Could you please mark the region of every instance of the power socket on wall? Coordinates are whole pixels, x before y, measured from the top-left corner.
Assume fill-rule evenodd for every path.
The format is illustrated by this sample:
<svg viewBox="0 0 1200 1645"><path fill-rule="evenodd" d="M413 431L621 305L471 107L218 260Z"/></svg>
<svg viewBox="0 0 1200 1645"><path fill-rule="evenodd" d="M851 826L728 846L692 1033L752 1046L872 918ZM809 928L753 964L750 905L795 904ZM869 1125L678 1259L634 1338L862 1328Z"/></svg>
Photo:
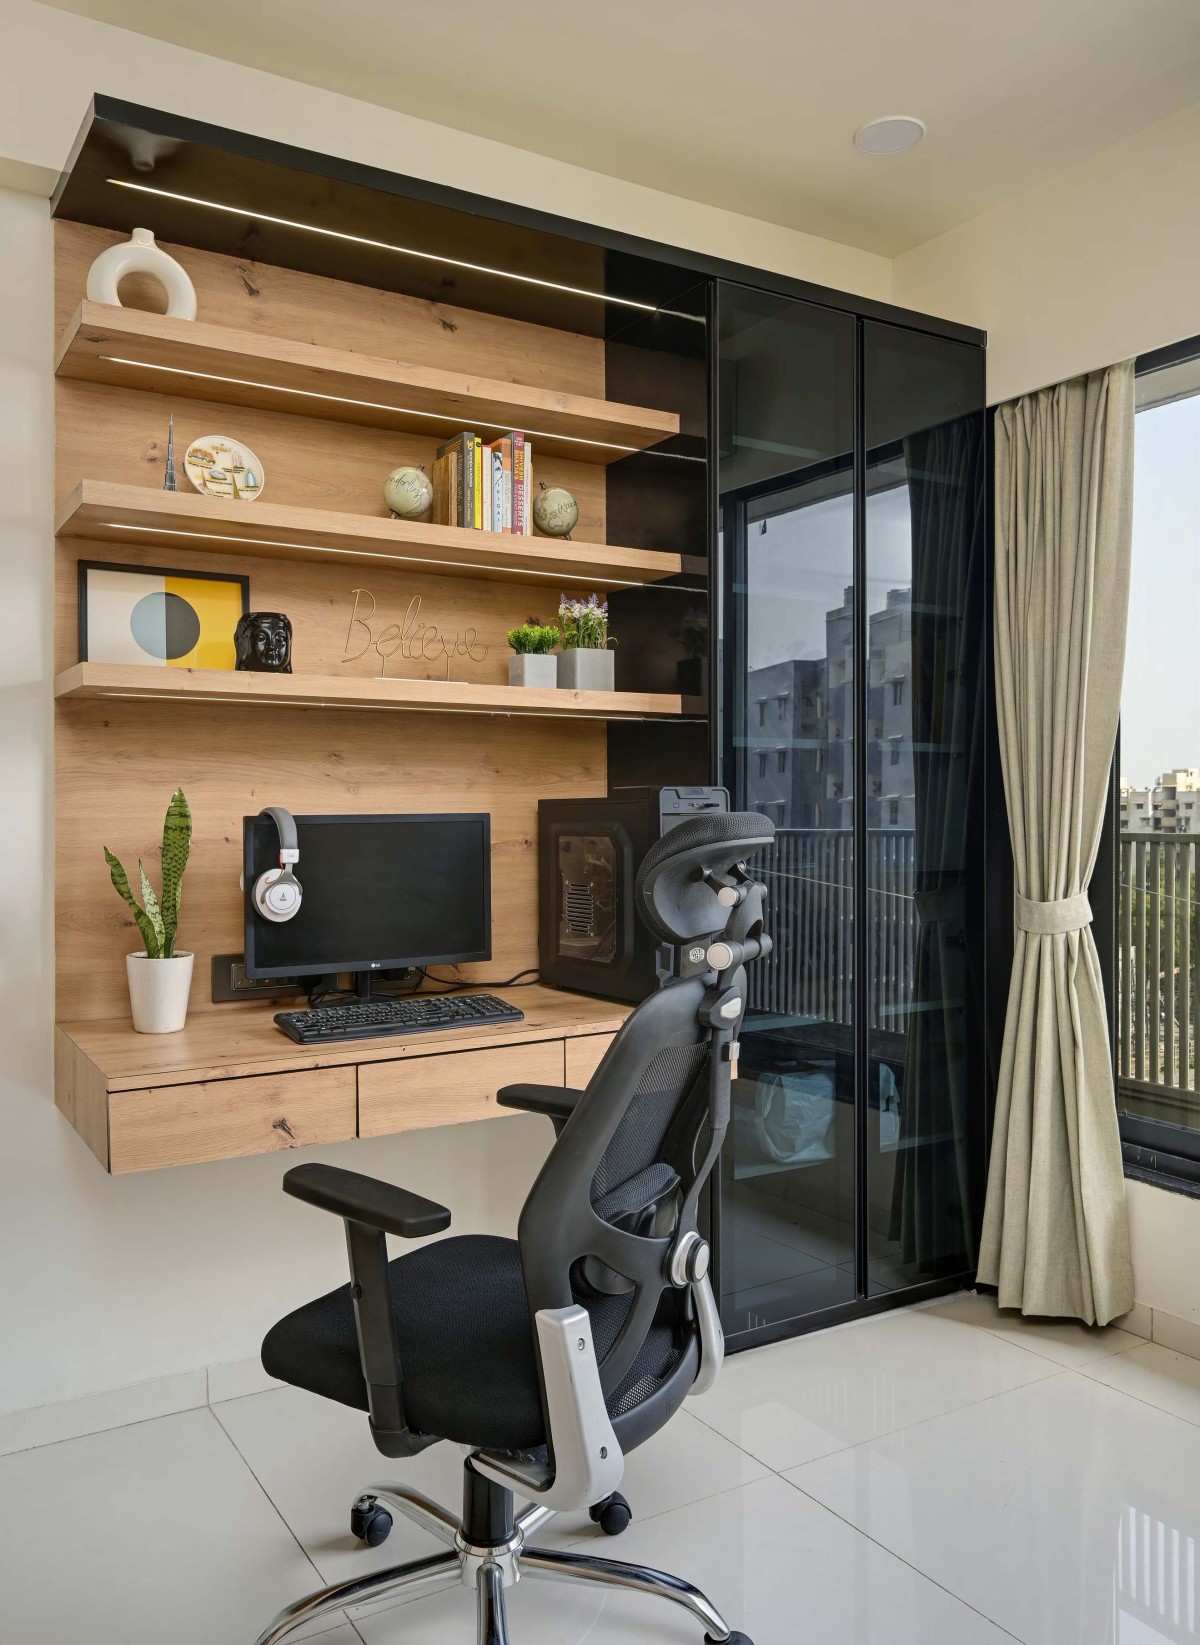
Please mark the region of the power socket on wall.
<svg viewBox="0 0 1200 1645"><path fill-rule="evenodd" d="M249 999L272 999L293 998L306 992L303 978L250 979L246 973L243 953L231 954L213 954L211 961L211 997L214 1004Z"/></svg>

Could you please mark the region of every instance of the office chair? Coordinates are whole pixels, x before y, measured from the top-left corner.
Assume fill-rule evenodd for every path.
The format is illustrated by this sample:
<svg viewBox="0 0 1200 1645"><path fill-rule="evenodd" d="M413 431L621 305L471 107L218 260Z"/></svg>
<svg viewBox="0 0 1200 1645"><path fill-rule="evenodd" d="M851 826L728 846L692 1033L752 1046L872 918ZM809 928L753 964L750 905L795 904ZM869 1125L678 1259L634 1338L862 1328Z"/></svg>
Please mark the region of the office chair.
<svg viewBox="0 0 1200 1645"><path fill-rule="evenodd" d="M508 1645L504 1591L521 1576L605 1585L670 1600L696 1618L711 1645L750 1645L688 1581L653 1570L586 1554L529 1546L529 1536L557 1512L584 1509L611 1535L624 1528L630 1512L619 1492L625 1455L665 1425L686 1396L711 1388L722 1363L723 1337L708 1275L709 1249L697 1226L700 1195L720 1152L728 1121L737 1029L745 1007L745 965L771 947L763 928L765 887L749 876L743 859L771 842L774 826L758 813L696 816L672 829L648 851L635 882L635 905L657 938L679 950L679 975L642 1003L625 1022L584 1091L516 1084L497 1093L501 1105L550 1117L557 1137L520 1213L517 1240L474 1235L446 1238L388 1262L385 1234L416 1239L448 1228L450 1211L402 1188L331 1166L306 1164L286 1173L284 1191L345 1220L351 1283L296 1310L274 1326L263 1343L262 1363L271 1376L367 1412L376 1447L388 1458L409 1457L442 1439L465 1449L461 1516L399 1482L371 1484L352 1506L351 1528L370 1544L384 1540L398 1511L446 1545L444 1551L325 1588L283 1609L256 1644L276 1645L313 1618L360 1602L415 1598L458 1583L475 1590L479 1645ZM514 1494L530 1505L515 1513Z"/></svg>

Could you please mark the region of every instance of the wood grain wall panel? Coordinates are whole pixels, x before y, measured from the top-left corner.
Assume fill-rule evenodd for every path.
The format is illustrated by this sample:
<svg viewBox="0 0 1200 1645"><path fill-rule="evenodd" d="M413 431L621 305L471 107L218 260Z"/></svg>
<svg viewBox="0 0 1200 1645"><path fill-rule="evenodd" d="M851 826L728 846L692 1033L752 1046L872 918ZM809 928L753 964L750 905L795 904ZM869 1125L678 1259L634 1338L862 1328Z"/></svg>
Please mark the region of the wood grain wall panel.
<svg viewBox="0 0 1200 1645"><path fill-rule="evenodd" d="M56 583L56 673L78 662L78 561L85 560L249 576L251 609L286 612L293 624L293 667L295 674L312 674L452 680L491 685L507 683L507 631L533 614L548 622L557 608L560 581L546 578L544 588L399 569L385 561L376 565L332 565L326 562L259 558L208 554L179 540L160 542L135 533L129 546L78 538L59 542ZM456 652L447 663L440 640L453 646L458 636L471 653Z"/></svg>
<svg viewBox="0 0 1200 1645"><path fill-rule="evenodd" d="M101 848L107 843L135 873L139 854L157 877L162 814L174 786L184 785L196 819L193 855L184 887L180 942L196 954L191 1009L208 1011L211 954L242 950L241 817L273 802L304 812L490 811L493 849L493 960L463 970L468 978L503 978L536 963L536 804L539 797L600 795L606 790L606 728L602 722L130 700L60 703L57 712L57 1013L60 1021L128 1016L123 956L140 946L136 929L109 882ZM603 395L603 345L599 340L184 248L177 254L197 285L201 317L227 325L590 395ZM267 498L383 517L382 480L400 462L430 462L435 442L418 436L73 381L57 382L57 487L60 498L86 476L161 487L168 412L174 412L177 460L193 437L217 431L246 440L265 466ZM56 651L59 670L77 661L76 573L78 558L249 574L253 608L286 611L294 624L296 673L380 673L378 652L343 665L354 588L370 589L380 622L402 623L411 601L421 599L421 619L453 634L472 626L491 651L483 661L454 658L450 676L488 684L506 679L505 630L530 615L549 615L560 591L555 580L542 589L364 566L206 555L183 539L129 533L129 544L60 541L56 551ZM83 296L88 264L120 235L60 222L55 225L57 303L60 329ZM605 540L605 473L602 467L543 457L535 448L535 474L570 487L580 502L579 537ZM387 672L411 678L445 677L445 665L394 654ZM135 281L123 298L139 300Z"/></svg>
<svg viewBox="0 0 1200 1645"><path fill-rule="evenodd" d="M505 978L537 962L536 805L539 797L584 796L605 792L605 726L601 723L426 714L380 714L259 706L138 702L64 703L58 709L57 858L58 1020L124 1016L129 1009L123 956L142 946L130 916L109 882L101 847L107 843L134 873L139 855L157 879L163 811L176 784L184 785L195 817L192 857L184 884L180 943L196 953L191 1008L209 1009L209 957L242 950L241 818L275 802L298 813L488 811L492 816L493 959L461 968L464 978Z"/></svg>
<svg viewBox="0 0 1200 1645"><path fill-rule="evenodd" d="M211 323L387 358L477 374L572 393L604 397L604 345L601 339L308 274L291 269L160 242L187 271L197 291L198 317ZM55 229L56 295L55 337L62 332L85 293L88 268L101 251L125 238L119 231L58 220ZM161 287L139 275L124 283L120 295L125 306L164 312ZM154 205L147 203L147 216L153 220Z"/></svg>
<svg viewBox="0 0 1200 1645"><path fill-rule="evenodd" d="M162 488L169 414L174 413L177 476L181 490L192 490L183 471L183 455L193 439L219 433L245 442L259 458L265 473L264 497L272 501L384 518L389 514L381 490L389 471L403 464L432 465L439 441L402 430L386 430L188 398L182 394L151 393L67 379L56 379L56 501L60 503L85 477ZM581 506L577 534L583 540L606 541L605 470L601 466L550 456L534 441L534 479L568 487Z"/></svg>

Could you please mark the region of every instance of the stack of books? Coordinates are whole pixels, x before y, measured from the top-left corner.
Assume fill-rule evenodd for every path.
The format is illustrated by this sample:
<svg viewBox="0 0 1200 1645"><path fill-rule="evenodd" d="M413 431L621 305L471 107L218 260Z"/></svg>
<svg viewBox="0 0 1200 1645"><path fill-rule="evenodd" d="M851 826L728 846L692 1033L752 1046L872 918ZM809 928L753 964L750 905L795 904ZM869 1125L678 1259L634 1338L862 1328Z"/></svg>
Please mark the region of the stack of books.
<svg viewBox="0 0 1200 1645"><path fill-rule="evenodd" d="M434 491L433 512L434 523L519 535L532 535L532 446L524 432L515 430L488 444L473 432L464 431L438 447L432 473Z"/></svg>

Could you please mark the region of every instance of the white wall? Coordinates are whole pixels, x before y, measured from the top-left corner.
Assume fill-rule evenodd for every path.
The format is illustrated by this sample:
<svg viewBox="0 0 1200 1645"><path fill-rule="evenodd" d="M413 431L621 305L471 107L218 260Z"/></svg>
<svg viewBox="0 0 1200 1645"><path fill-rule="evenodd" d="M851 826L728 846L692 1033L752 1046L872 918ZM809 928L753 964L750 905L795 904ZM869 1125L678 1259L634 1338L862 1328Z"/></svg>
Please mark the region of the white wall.
<svg viewBox="0 0 1200 1645"><path fill-rule="evenodd" d="M0 105L0 184L49 193L79 128L90 97L97 92L296 145L494 196L666 243L727 257L856 293L887 299L891 265L884 257L738 214L679 198L488 140L22 0L0 0L0 36L6 73Z"/></svg>
<svg viewBox="0 0 1200 1645"><path fill-rule="evenodd" d="M1200 1200L1176 1193L1169 1193L1142 1182L1127 1183L1133 1265L1137 1301L1200 1329Z"/></svg>
<svg viewBox="0 0 1200 1645"><path fill-rule="evenodd" d="M988 394L992 403L1200 333L1200 104L1158 124L1028 192L897 258L893 265L893 300L900 304L985 327L988 332Z"/></svg>

